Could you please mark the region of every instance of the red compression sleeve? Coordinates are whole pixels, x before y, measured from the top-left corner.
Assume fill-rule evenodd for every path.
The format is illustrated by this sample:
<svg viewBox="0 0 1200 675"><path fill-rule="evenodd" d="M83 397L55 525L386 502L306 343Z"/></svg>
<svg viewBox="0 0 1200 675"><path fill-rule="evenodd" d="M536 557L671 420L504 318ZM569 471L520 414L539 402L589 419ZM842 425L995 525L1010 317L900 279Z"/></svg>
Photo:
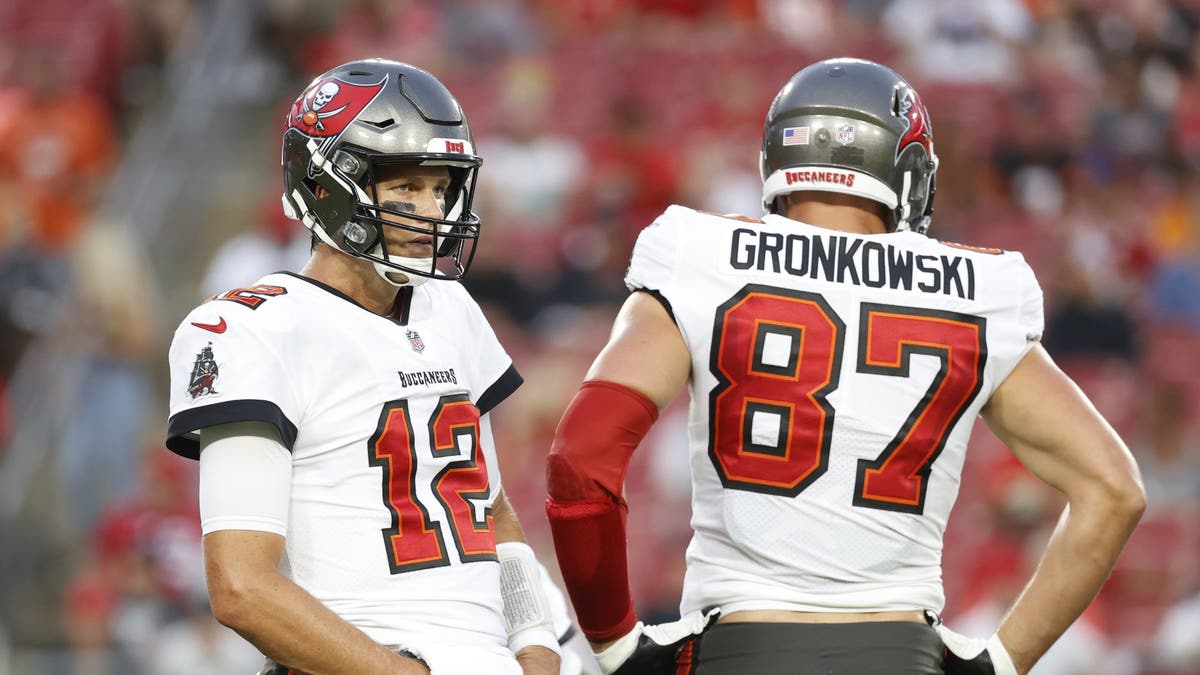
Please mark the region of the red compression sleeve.
<svg viewBox="0 0 1200 675"><path fill-rule="evenodd" d="M626 506L620 493L631 456L658 416L657 406L644 395L623 385L604 381L589 381L582 384L559 424L547 463L548 500L546 509L563 578L585 636L593 642L606 642L628 633L636 623L628 581L625 520Z"/></svg>

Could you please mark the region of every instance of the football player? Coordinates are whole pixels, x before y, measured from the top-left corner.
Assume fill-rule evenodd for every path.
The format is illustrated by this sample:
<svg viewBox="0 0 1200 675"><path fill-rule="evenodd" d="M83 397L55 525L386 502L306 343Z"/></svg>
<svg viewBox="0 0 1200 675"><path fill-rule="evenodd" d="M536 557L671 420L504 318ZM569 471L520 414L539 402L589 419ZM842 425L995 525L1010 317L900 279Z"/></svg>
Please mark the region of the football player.
<svg viewBox="0 0 1200 675"><path fill-rule="evenodd" d="M1143 511L1144 495L1137 467L1125 445L1041 347L1043 293L1020 253L958 246L927 237L937 164L929 115L914 89L890 68L863 60L839 59L816 63L796 73L777 95L766 118L761 157L764 218L722 217L673 205L640 234L625 281L632 292L615 321L613 331L561 421L548 462L548 514L569 595L605 672L734 674L775 673L1025 673L1091 602ZM1069 503L1030 581L992 637L973 639L953 634L936 618L944 603L940 564L944 530L958 491L969 435L979 414L1033 474L1063 493ZM659 413L686 384L689 389L693 525L679 623L644 628L632 608L626 570L623 480L629 458Z"/></svg>
<svg viewBox="0 0 1200 675"><path fill-rule="evenodd" d="M502 490L488 414L523 381L478 306L456 280L467 273L481 226L471 204L479 165L467 121L455 97L430 72L386 59L346 63L316 78L290 107L283 132L284 210L311 230L315 246L302 272L270 274L248 287L224 292L191 312L178 327L171 348L170 450L200 461L200 500L207 577L213 613L272 659L265 672L363 673L558 673L559 649L537 563Z"/></svg>

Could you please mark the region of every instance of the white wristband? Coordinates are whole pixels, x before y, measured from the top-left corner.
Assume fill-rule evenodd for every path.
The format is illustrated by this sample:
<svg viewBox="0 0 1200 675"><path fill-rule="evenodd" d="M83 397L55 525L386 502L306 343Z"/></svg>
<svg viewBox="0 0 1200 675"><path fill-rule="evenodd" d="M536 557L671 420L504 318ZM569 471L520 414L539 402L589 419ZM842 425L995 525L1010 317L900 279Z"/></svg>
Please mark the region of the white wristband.
<svg viewBox="0 0 1200 675"><path fill-rule="evenodd" d="M612 673L624 663L635 652L645 625L639 620L632 630L619 638L600 652L593 653L603 674Z"/></svg>
<svg viewBox="0 0 1200 675"><path fill-rule="evenodd" d="M1017 671L1011 658L999 637L998 633L994 633L988 641L987 651L992 660L994 670L997 675L1017 675Z"/></svg>
<svg viewBox="0 0 1200 675"><path fill-rule="evenodd" d="M500 582L510 649L514 654L523 648L534 645L543 646L557 653L561 651L554 629L547 602L542 589L539 566L532 550L527 544L520 542L504 542L497 545L497 556L500 567Z"/></svg>
<svg viewBox="0 0 1200 675"><path fill-rule="evenodd" d="M508 648L515 655L523 649L533 646L541 646L561 655L561 647L557 637L552 630L541 628L531 628L512 635L509 639Z"/></svg>

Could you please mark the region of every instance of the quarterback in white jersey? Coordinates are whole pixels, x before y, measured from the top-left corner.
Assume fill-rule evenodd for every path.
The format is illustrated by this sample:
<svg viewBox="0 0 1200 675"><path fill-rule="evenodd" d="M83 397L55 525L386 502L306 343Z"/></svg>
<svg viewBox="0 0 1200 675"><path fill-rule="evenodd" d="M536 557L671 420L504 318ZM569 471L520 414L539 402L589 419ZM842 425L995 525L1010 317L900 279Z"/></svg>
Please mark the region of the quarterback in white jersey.
<svg viewBox="0 0 1200 675"><path fill-rule="evenodd" d="M259 648L270 660L264 674L307 673L558 674L560 650L542 574L501 487L488 413L521 385L521 379L480 309L462 285L481 226L471 207L478 159L459 103L433 75L407 64L377 59L344 64L315 79L291 107L283 140L284 210L312 231L313 255L300 273L273 273L247 287L222 293L189 313L176 332L171 348L169 449L200 461L200 505L207 576L213 614Z"/></svg>
<svg viewBox="0 0 1200 675"><path fill-rule="evenodd" d="M192 311L178 328L170 351L172 383L168 447L184 456L199 458L199 443L193 431L231 422L269 422L291 455L289 493L285 518L249 513L203 518L203 533L231 529L261 529L285 536L288 577L381 645L474 644L506 654L507 648L491 509L501 485L487 413L518 387L522 380L479 309L460 284L436 281L401 293L401 317L375 315L335 289L296 275L272 274L248 288L229 291Z"/></svg>
<svg viewBox="0 0 1200 675"><path fill-rule="evenodd" d="M631 292L604 347L560 423L548 462L549 516L561 569L582 627L606 672L741 675L768 673L1024 674L1092 600L1145 505L1137 470L1128 450L1041 347L1043 293L1021 254L942 243L927 236L937 161L927 112L912 88L892 70L872 62L837 58L802 69L780 92L768 113L763 142L764 218L721 216L672 206L640 234L625 281ZM972 427L980 415L1035 475L1064 493L1070 503L1037 572L994 636L966 639L940 624L942 538L955 500ZM659 413L686 384L690 394L689 430L693 537L689 547L679 623L646 627L637 621L630 598L625 559L623 480L630 456Z"/></svg>

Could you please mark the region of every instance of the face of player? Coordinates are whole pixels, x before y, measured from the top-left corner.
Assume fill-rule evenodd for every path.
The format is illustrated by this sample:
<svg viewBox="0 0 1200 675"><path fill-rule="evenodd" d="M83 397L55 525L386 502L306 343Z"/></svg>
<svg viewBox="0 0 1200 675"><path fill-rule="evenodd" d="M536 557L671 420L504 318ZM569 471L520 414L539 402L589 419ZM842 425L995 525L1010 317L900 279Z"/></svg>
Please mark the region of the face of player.
<svg viewBox="0 0 1200 675"><path fill-rule="evenodd" d="M375 196L377 204L389 209L434 218L444 218L445 195L450 182L449 169L443 166L392 165L381 167L376 171L375 184ZM433 224L389 214L382 214L386 220L422 230L430 234L390 227L383 228L389 255L413 258L427 258L433 255Z"/></svg>

